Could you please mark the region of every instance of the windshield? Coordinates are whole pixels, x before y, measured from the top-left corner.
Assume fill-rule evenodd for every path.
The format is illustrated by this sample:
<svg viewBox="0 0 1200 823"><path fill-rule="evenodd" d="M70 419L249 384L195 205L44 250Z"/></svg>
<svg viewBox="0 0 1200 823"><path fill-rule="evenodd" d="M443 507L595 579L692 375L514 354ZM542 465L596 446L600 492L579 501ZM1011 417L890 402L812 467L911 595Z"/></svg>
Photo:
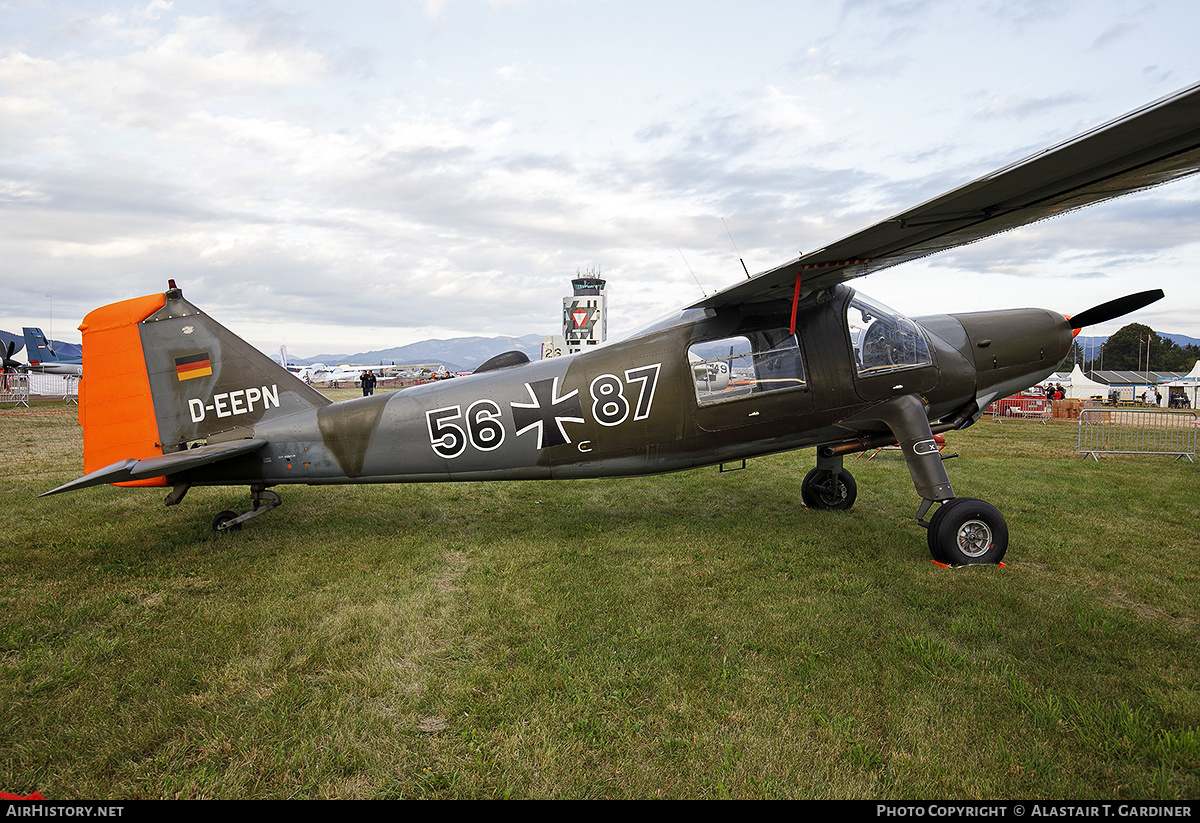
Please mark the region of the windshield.
<svg viewBox="0 0 1200 823"><path fill-rule="evenodd" d="M865 376L930 365L932 361L928 345L918 326L907 318L864 295L855 294L848 307L848 326L854 349L858 374Z"/></svg>

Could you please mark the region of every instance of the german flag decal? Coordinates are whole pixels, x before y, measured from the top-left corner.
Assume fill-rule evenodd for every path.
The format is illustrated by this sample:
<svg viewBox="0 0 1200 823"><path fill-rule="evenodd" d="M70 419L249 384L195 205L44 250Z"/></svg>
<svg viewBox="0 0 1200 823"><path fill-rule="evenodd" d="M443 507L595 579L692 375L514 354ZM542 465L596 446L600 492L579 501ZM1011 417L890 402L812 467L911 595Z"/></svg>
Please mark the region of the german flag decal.
<svg viewBox="0 0 1200 823"><path fill-rule="evenodd" d="M179 381L212 375L211 363L209 353L205 353L187 356L175 360L177 376Z"/></svg>

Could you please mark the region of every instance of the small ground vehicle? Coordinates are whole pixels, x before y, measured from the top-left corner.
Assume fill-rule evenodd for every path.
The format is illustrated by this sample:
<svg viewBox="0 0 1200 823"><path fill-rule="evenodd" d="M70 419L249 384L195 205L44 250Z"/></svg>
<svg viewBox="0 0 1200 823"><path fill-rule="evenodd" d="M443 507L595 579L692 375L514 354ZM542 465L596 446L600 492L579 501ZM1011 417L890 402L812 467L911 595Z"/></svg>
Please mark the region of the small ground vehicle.
<svg viewBox="0 0 1200 823"><path fill-rule="evenodd" d="M1051 417L1053 408L1051 400L1043 394L1041 388L1035 387L998 400L993 403L991 409L994 416L1037 418Z"/></svg>

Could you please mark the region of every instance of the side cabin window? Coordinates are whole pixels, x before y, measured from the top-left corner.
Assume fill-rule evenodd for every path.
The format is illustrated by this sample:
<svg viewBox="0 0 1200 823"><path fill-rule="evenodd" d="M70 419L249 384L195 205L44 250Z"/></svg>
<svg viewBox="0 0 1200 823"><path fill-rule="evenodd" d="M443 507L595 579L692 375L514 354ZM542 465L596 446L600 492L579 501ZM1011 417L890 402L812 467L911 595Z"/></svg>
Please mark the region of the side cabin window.
<svg viewBox="0 0 1200 823"><path fill-rule="evenodd" d="M805 385L803 366L796 336L785 328L746 333L721 339L696 343L689 347L688 355L699 403L704 404L746 397L751 395L799 388Z"/></svg>
<svg viewBox="0 0 1200 823"><path fill-rule="evenodd" d="M932 361L928 344L914 322L865 296L856 294L850 302L847 309L848 328L853 346L858 374L865 377L888 372L931 365Z"/></svg>

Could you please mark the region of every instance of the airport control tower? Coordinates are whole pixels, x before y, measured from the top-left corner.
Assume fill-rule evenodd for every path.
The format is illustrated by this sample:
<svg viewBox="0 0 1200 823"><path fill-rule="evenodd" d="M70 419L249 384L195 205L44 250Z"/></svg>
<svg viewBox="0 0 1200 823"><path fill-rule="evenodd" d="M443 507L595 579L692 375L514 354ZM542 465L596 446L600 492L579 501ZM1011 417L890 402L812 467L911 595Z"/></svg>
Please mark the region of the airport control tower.
<svg viewBox="0 0 1200 823"><path fill-rule="evenodd" d="M588 346L598 345L606 339L607 323L605 300L605 289L606 281L596 276L582 276L572 280L573 294L563 299L563 335L569 353L577 353Z"/></svg>
<svg viewBox="0 0 1200 823"><path fill-rule="evenodd" d="M573 294L563 298L563 331L561 337L555 336L548 338L544 347L544 356L557 356L561 354L576 354L588 347L598 345L606 339L607 327L605 280L595 275L578 276L572 280Z"/></svg>

